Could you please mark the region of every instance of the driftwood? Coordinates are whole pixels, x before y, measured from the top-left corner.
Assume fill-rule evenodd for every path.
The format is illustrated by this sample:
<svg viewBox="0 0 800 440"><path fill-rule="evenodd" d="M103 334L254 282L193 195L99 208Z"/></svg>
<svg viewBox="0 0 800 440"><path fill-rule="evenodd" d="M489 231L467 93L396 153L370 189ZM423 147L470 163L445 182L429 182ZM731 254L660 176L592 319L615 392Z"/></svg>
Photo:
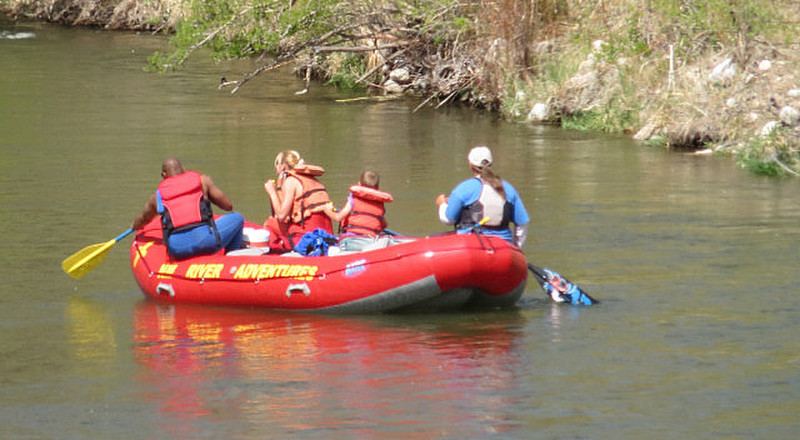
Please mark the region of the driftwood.
<svg viewBox="0 0 800 440"><path fill-rule="evenodd" d="M317 53L332 52L368 52L384 50L391 49L396 49L404 47L404 45L396 44L388 44L390 45L374 46L375 47L367 46L361 46L357 47L347 46L328 46L314 47L313 51Z"/></svg>
<svg viewBox="0 0 800 440"><path fill-rule="evenodd" d="M380 102L394 100L402 98L400 95L389 95L387 96L368 96L334 100L338 103L343 103L365 101L375 101Z"/></svg>
<svg viewBox="0 0 800 440"><path fill-rule="evenodd" d="M783 162L779 160L776 154L772 154L770 157L771 160L787 173L796 177L800 177L800 174L787 165L783 163Z"/></svg>

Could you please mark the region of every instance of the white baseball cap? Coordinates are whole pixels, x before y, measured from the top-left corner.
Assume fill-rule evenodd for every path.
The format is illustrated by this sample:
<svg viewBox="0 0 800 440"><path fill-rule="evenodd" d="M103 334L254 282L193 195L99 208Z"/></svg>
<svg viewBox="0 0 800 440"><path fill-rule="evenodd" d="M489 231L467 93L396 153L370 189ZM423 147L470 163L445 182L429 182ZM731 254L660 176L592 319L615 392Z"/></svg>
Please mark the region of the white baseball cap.
<svg viewBox="0 0 800 440"><path fill-rule="evenodd" d="M491 150L485 146L478 146L471 149L468 156L468 161L473 167L480 168L491 165L493 161Z"/></svg>

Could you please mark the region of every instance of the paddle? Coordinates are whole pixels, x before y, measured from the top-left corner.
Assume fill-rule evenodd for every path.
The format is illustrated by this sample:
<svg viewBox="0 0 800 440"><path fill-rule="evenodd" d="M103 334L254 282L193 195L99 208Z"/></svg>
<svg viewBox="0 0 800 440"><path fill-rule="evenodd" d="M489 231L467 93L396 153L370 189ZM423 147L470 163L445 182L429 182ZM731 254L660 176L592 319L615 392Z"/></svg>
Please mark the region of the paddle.
<svg viewBox="0 0 800 440"><path fill-rule="evenodd" d="M538 267L528 262L528 268L533 274L537 281L543 289L551 298L554 302L568 302L574 305L582 304L587 305L597 304L599 302L583 291L575 284L571 282L558 273L549 269Z"/></svg>
<svg viewBox="0 0 800 440"><path fill-rule="evenodd" d="M556 272L546 268L540 268L528 262L528 268L533 274L537 281L545 292L556 302L568 302L574 305L593 305L599 302L582 290L575 284L566 279L565 277ZM477 233L480 239L481 227L488 222L489 217L484 217L481 221L469 228L468 231ZM400 234L384 228L383 231L395 236Z"/></svg>
<svg viewBox="0 0 800 440"><path fill-rule="evenodd" d="M103 243L99 243L92 245L86 247L67 258L62 263L62 268L66 274L73 278L80 279L101 263L112 246L125 237L133 232L133 227L113 239Z"/></svg>
<svg viewBox="0 0 800 440"><path fill-rule="evenodd" d="M540 268L528 262L528 268L534 275L537 281L546 293L556 302L569 302L574 305L582 304L587 305L591 305L599 302L583 291L575 284L556 272L546 268ZM470 228L480 235L481 231L480 229L489 219L489 217L485 217L477 224Z"/></svg>
<svg viewBox="0 0 800 440"><path fill-rule="evenodd" d="M599 302L583 291L576 285L568 280L564 277L556 272L546 268L540 268L528 262L528 268L534 275L537 281L546 293L556 302L569 302L574 305L582 304L587 305L591 305ZM481 221L471 227L470 230L476 232L480 238L481 231L481 227L488 222L489 217L484 217Z"/></svg>

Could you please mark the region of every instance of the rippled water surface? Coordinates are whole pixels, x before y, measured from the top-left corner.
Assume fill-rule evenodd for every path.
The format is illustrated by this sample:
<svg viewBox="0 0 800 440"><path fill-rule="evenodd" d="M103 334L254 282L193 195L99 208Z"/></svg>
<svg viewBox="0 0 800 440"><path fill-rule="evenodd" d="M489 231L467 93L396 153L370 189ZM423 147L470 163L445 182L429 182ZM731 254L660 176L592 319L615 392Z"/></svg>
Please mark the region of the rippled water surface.
<svg viewBox="0 0 800 440"><path fill-rule="evenodd" d="M800 374L798 250L800 231L800 181L757 178L738 169L727 159L690 156L639 146L625 137L566 132L556 128L504 123L489 115L463 109L415 109L417 102L336 101L358 96L313 84L307 94L294 94L305 86L287 70L262 75L233 96L216 88L222 75L232 80L256 67L247 61L212 64L200 54L186 69L162 75L143 71L146 55L166 47L165 39L150 35L0 22L0 197L4 205L0 225L7 241L0 251L0 274L4 280L0 302L0 437L5 439L272 438L453 438L666 439L682 438L789 439L800 433ZM517 186L534 220L525 250L531 262L560 271L603 302L596 307L580 308L550 304L532 281L516 309L481 313L386 316L318 316L251 310L157 305L143 300L130 272L125 239L110 252L104 263L80 281L61 273L60 260L87 245L109 240L127 228L158 182L162 158L175 154L188 166L209 173L248 219L262 221L269 209L262 185L277 151L292 147L328 169L323 181L340 204L364 167L375 168L396 201L389 206L390 228L413 236L441 231L432 200L468 175L464 157L470 146L488 143L496 154L496 171Z"/></svg>

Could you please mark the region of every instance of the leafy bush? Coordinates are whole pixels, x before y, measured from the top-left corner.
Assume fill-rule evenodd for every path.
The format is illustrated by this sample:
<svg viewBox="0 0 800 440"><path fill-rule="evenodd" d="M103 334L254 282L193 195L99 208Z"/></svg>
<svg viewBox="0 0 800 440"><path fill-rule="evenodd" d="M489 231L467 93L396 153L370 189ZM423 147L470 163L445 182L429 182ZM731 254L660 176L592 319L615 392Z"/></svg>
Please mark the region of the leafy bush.
<svg viewBox="0 0 800 440"><path fill-rule="evenodd" d="M754 138L749 142L738 152L737 161L740 166L760 175L775 176L790 174L797 175L796 169L800 169L800 152L797 147L797 139L792 139L797 136L789 127L780 127L775 129L767 136Z"/></svg>

